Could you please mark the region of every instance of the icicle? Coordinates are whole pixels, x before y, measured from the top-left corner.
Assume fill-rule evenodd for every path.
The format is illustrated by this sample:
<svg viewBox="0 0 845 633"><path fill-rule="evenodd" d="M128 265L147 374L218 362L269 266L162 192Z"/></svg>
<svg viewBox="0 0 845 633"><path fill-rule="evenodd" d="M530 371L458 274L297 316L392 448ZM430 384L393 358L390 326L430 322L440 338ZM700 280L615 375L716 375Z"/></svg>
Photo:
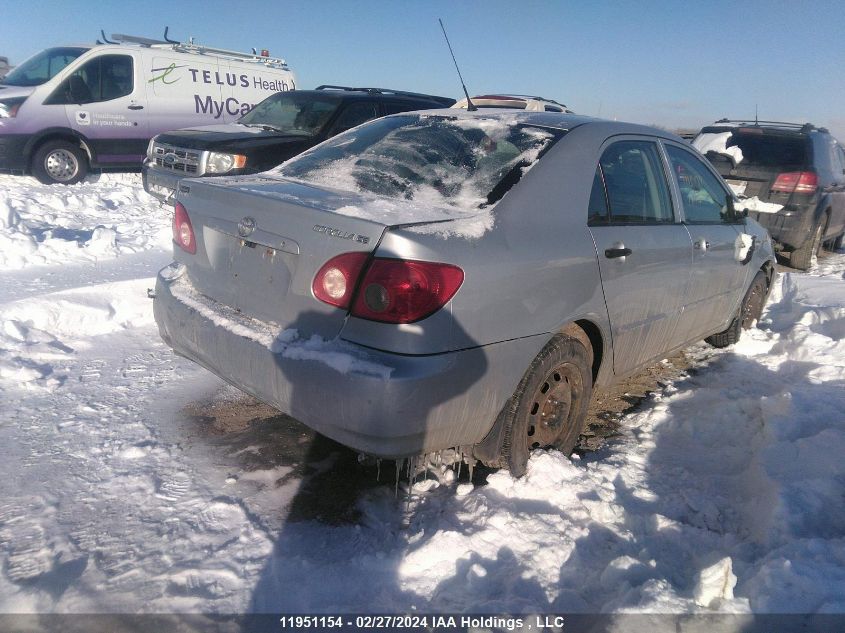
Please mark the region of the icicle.
<svg viewBox="0 0 845 633"><path fill-rule="evenodd" d="M470 458L468 461L469 477L469 482L472 483L473 479L474 462L475 461Z"/></svg>
<svg viewBox="0 0 845 633"><path fill-rule="evenodd" d="M377 482L380 482L380 472L381 460L379 457L377 460L376 458L377 472Z"/></svg>
<svg viewBox="0 0 845 633"><path fill-rule="evenodd" d="M400 466L398 462L399 461L395 461L395 486L394 497L398 499L398 492L400 473Z"/></svg>
<svg viewBox="0 0 845 633"><path fill-rule="evenodd" d="M457 463L457 474L456 481L460 481L461 469L463 461L463 455L461 454L460 458Z"/></svg>

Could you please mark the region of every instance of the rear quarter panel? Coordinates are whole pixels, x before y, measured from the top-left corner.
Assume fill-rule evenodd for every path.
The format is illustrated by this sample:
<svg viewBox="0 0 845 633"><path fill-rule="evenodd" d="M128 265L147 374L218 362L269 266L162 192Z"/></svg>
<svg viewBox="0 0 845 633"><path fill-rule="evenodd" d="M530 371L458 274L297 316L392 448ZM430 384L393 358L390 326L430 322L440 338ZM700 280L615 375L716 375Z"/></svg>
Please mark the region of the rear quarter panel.
<svg viewBox="0 0 845 633"><path fill-rule="evenodd" d="M494 226L478 239L421 233L411 227L387 230L376 255L445 262L460 266L465 272L465 281L447 308L417 323L398 327L350 318L341 334L344 338L381 349L410 354L430 354L485 345L523 338L532 351L529 362L551 336L567 324L578 319L589 319L603 332L609 332L594 243L586 226L588 200L602 136L585 126L567 133L492 210ZM517 368L520 377L527 364Z"/></svg>

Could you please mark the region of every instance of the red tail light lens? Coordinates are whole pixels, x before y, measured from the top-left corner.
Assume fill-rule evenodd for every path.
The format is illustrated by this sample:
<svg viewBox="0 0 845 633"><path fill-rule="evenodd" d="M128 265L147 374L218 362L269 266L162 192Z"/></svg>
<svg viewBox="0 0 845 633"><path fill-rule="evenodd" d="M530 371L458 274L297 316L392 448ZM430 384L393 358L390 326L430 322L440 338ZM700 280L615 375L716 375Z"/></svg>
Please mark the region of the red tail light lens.
<svg viewBox="0 0 845 633"><path fill-rule="evenodd" d="M816 173L812 172L789 172L779 174L771 189L773 191L791 193L812 193L816 191L818 184L818 177Z"/></svg>
<svg viewBox="0 0 845 633"><path fill-rule="evenodd" d="M388 323L410 323L426 318L444 306L455 294L464 280L464 272L459 268L450 264L377 258L372 261L363 278L352 309L352 316Z"/></svg>
<svg viewBox="0 0 845 633"><path fill-rule="evenodd" d="M183 250L191 254L196 254L196 240L194 231L189 217L185 208L181 203L177 201L175 207L172 226L173 238L174 242Z"/></svg>
<svg viewBox="0 0 845 633"><path fill-rule="evenodd" d="M367 253L358 252L354 253L347 253L336 256L323 265L312 282L312 292L316 298L326 303L342 308L348 308L354 291L355 285L360 276L361 271L369 256Z"/></svg>

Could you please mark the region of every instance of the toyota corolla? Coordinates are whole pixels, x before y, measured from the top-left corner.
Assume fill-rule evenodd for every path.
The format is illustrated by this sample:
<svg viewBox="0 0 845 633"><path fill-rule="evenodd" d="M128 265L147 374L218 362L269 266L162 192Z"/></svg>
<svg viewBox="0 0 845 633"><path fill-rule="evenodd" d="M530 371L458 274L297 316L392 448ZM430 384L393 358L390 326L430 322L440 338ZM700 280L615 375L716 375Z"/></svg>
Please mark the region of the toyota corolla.
<svg viewBox="0 0 845 633"><path fill-rule="evenodd" d="M154 311L163 339L178 352L255 397L291 415L317 431L368 455L397 458L457 447L466 456L522 474L532 448L555 447L570 453L582 429L593 387L608 384L703 338L718 346L729 345L760 316L774 274L772 245L765 230L734 207L735 197L706 160L679 137L654 128L558 113L439 110L391 116L370 122L330 140L262 175L191 181L179 192L173 222L175 262L159 272Z"/></svg>

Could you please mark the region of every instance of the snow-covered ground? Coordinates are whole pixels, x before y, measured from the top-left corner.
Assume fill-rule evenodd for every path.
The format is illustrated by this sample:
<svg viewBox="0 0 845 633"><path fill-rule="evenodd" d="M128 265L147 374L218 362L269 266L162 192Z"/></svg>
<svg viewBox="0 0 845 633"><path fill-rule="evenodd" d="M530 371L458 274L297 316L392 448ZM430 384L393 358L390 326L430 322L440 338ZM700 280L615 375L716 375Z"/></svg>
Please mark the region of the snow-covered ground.
<svg viewBox="0 0 845 633"><path fill-rule="evenodd" d="M296 464L280 458L252 459L272 444L274 430L255 423L227 437L184 411L192 402L237 400L237 393L197 366L173 355L159 339L146 294L156 270L169 260L169 215L144 194L137 175L119 175L71 187L43 187L28 178L0 177L0 612L107 612L382 611L525 613L566 612L845 612L845 252L825 257L811 273L782 275L759 327L728 351L696 347L694 371L655 394L635 413L623 418L623 435L595 454L571 462L555 452L536 452L523 480L498 471L482 486L451 482L452 471L417 483L410 501L394 498L392 481L358 493L358 519L337 524L288 515L304 496L304 485Z"/></svg>

